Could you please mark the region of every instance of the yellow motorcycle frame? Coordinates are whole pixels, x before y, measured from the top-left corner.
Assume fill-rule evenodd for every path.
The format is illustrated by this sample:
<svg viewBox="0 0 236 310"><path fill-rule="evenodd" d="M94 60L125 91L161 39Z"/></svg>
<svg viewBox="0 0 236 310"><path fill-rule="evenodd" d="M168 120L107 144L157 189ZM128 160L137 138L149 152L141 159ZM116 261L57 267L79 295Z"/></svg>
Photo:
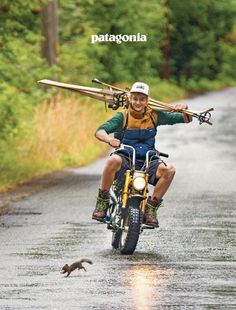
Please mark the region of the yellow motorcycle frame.
<svg viewBox="0 0 236 310"><path fill-rule="evenodd" d="M147 152L144 166L142 170L136 170L135 166L136 156L135 149L131 146L122 144L119 149L113 152L119 154L120 151L129 150L132 152L132 161L130 158L130 169L127 169L125 173L125 179L120 190L116 191L118 187L115 180L110 191L111 201L109 210L111 215L106 220L107 224L107 228L113 231L112 245L114 249L119 249L121 254L132 254L135 250L140 234L144 229L154 229L154 227L143 224L143 217L148 191L148 178L149 180L148 169L153 156L157 160L162 161L159 156L163 156L168 157L168 155L155 150L151 150Z"/></svg>

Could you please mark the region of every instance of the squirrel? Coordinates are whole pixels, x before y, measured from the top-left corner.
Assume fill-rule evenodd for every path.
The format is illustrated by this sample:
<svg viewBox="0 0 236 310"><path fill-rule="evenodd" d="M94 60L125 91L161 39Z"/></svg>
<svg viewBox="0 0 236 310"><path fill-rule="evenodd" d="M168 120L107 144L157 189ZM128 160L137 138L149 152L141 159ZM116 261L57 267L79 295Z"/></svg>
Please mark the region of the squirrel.
<svg viewBox="0 0 236 310"><path fill-rule="evenodd" d="M82 259L81 260L74 263L69 266L70 265L66 264L62 267L62 269L61 273L63 274L67 272L67 276L65 277L68 277L72 271L74 271L76 269L81 270L79 269L84 269L85 272L87 270L83 267L82 263L85 262L90 263L88 264L92 264L94 263L90 260L86 258L84 258Z"/></svg>

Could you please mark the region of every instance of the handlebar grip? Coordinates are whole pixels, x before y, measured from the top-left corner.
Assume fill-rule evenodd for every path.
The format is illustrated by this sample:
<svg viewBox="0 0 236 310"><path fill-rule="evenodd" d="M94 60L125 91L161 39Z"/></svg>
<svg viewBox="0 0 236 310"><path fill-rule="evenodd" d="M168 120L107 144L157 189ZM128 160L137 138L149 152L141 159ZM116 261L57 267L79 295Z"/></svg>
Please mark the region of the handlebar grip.
<svg viewBox="0 0 236 310"><path fill-rule="evenodd" d="M164 157L168 158L170 156L168 154L160 152L158 152L158 155Z"/></svg>

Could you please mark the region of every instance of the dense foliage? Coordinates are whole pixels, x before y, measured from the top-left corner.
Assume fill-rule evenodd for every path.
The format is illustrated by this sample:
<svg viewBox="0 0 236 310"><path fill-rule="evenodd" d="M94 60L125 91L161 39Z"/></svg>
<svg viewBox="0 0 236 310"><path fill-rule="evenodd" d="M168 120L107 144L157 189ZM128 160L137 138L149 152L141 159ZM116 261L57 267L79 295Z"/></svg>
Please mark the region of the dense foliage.
<svg viewBox="0 0 236 310"><path fill-rule="evenodd" d="M49 68L44 60L40 57L40 24L37 12L34 11L36 5L38 5L38 1L29 1L27 0L19 2L15 1L13 2L3 0L0 5L0 96L0 139L7 139L17 132L17 128L24 117L28 114L39 99L44 95L36 85L36 81L43 76L51 77L55 68Z"/></svg>
<svg viewBox="0 0 236 310"><path fill-rule="evenodd" d="M186 1L170 0L170 22L172 26L171 35L171 50L172 74L178 81L191 79L198 80L203 78L211 80L215 80L229 77L236 79L235 70L228 71L226 63L230 64L231 68L235 66L236 54L232 50L232 44L236 44L235 37L229 35L232 34L236 10L235 1L230 0L226 1L205 0L203 1Z"/></svg>

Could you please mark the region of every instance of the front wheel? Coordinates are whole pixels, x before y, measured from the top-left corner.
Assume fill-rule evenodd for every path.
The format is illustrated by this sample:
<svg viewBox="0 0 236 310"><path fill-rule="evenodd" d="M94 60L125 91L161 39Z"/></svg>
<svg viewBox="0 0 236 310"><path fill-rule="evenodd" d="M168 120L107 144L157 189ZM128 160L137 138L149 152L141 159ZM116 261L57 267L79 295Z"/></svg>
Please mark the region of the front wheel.
<svg viewBox="0 0 236 310"><path fill-rule="evenodd" d="M120 241L122 233L122 229L120 227L119 229L113 232L112 239L112 245L113 249L118 249L120 246Z"/></svg>
<svg viewBox="0 0 236 310"><path fill-rule="evenodd" d="M127 203L128 213L125 219L124 220L124 224L121 231L120 242L120 250L121 254L125 254L128 255L132 254L135 250L139 237L141 225L141 219L142 217L140 208L140 204L142 200L138 197L134 197L129 199Z"/></svg>

